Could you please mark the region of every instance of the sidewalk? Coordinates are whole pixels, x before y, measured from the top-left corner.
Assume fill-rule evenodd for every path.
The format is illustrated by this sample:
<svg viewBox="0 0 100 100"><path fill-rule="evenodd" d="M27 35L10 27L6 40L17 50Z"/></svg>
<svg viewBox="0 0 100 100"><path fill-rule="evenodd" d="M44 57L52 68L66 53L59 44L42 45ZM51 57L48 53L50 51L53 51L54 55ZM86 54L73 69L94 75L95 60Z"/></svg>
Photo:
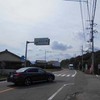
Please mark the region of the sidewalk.
<svg viewBox="0 0 100 100"><path fill-rule="evenodd" d="M0 77L0 82L3 81L7 80L7 77L1 76Z"/></svg>
<svg viewBox="0 0 100 100"><path fill-rule="evenodd" d="M77 95L76 96L76 100L100 100L100 78L98 78L94 75L86 75L88 74L85 75L87 79L87 84L84 88L84 89L83 93L81 93Z"/></svg>
<svg viewBox="0 0 100 100"><path fill-rule="evenodd" d="M0 83L2 81L6 81L7 79L6 78L2 78L1 80L0 78Z"/></svg>

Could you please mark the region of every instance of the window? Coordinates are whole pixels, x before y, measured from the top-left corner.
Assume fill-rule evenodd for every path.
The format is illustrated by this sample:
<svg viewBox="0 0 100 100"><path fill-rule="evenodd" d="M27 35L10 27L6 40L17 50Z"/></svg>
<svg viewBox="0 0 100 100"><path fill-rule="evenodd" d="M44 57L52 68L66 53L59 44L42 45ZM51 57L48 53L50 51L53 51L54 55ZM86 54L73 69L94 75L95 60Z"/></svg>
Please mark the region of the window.
<svg viewBox="0 0 100 100"><path fill-rule="evenodd" d="M26 72L38 72L38 69L30 69Z"/></svg>
<svg viewBox="0 0 100 100"><path fill-rule="evenodd" d="M39 69L38 72L41 73L45 73L45 71L41 69Z"/></svg>

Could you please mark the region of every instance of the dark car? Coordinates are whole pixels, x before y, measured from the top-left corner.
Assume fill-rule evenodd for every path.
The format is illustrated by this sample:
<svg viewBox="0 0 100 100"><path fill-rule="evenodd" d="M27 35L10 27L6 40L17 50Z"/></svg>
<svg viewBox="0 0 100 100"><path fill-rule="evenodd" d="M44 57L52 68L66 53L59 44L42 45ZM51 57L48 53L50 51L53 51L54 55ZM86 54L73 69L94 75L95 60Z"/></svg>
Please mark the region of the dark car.
<svg viewBox="0 0 100 100"><path fill-rule="evenodd" d="M54 74L49 72L47 72L41 68L37 67L24 67L22 68L21 68L17 70L14 72L9 73L8 77L7 78L7 82L12 82L16 84L21 84L30 85L35 82L48 81L53 81L55 78Z"/></svg>

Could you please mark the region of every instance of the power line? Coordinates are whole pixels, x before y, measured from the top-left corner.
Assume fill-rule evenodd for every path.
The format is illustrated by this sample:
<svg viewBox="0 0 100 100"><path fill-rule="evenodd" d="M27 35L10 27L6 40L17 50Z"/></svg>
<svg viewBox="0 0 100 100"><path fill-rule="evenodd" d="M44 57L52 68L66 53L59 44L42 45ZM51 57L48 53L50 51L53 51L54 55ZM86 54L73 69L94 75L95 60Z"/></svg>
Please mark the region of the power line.
<svg viewBox="0 0 100 100"><path fill-rule="evenodd" d="M63 0L66 1L70 1L79 2L80 4L80 9L81 15L82 27L84 38L85 42L86 41L85 32L85 26L84 22L83 13L82 2L88 3L87 2L87 0Z"/></svg>
<svg viewBox="0 0 100 100"><path fill-rule="evenodd" d="M81 15L82 25L84 37L84 40L86 40L85 35L84 26L84 22L83 18L84 20L83 16L83 12L82 5L82 1L80 0L80 7Z"/></svg>
<svg viewBox="0 0 100 100"><path fill-rule="evenodd" d="M66 1L71 1L80 2L80 0L63 0ZM82 0L81 2L88 2L86 0Z"/></svg>
<svg viewBox="0 0 100 100"><path fill-rule="evenodd" d="M94 20L95 16L96 8L97 0L93 0L93 7L92 16L92 20Z"/></svg>
<svg viewBox="0 0 100 100"><path fill-rule="evenodd" d="M90 22L90 12L89 5L89 1L87 0L87 8L88 18Z"/></svg>

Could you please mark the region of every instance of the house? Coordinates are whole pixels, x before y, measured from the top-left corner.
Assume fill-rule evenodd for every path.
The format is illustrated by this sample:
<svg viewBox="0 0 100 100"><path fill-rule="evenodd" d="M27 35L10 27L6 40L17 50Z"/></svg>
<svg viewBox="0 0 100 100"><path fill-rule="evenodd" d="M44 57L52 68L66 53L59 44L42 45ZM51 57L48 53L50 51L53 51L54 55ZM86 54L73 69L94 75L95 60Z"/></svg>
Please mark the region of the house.
<svg viewBox="0 0 100 100"><path fill-rule="evenodd" d="M23 67L23 63L25 62L22 61L22 57L20 57L17 55L11 52L6 49L5 51L0 52L0 69L17 69L21 67Z"/></svg>
<svg viewBox="0 0 100 100"><path fill-rule="evenodd" d="M0 74L8 74L10 72L16 71L15 70L25 66L25 60L22 59L25 57L21 56L23 57L20 57L17 55L11 52L6 49L5 51L0 52ZM27 60L27 66L31 65L30 61Z"/></svg>
<svg viewBox="0 0 100 100"><path fill-rule="evenodd" d="M61 68L60 63L61 62L55 61L48 61L48 65L51 65L55 68Z"/></svg>
<svg viewBox="0 0 100 100"><path fill-rule="evenodd" d="M61 62L55 61L50 61L46 62L45 60L36 60L35 65L35 66L43 68L48 68L46 69L51 68L61 68L60 63Z"/></svg>
<svg viewBox="0 0 100 100"><path fill-rule="evenodd" d="M34 65L38 67L45 68L47 64L48 63L44 60L36 60Z"/></svg>

